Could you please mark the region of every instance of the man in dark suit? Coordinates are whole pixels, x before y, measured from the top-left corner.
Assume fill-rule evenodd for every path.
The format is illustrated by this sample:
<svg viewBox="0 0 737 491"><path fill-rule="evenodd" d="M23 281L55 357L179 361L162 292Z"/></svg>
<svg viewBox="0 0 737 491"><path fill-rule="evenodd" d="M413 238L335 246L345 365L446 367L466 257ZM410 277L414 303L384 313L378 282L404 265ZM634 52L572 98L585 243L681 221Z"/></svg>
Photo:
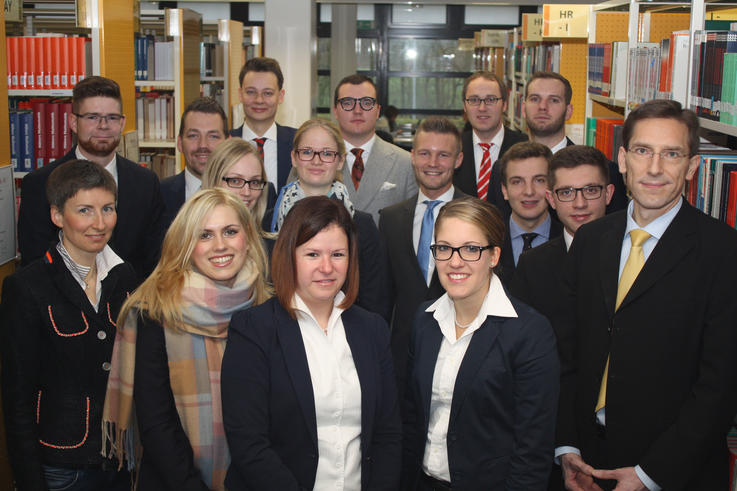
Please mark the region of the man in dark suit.
<svg viewBox="0 0 737 491"><path fill-rule="evenodd" d="M117 222L109 244L120 257L133 265L142 280L153 270L158 260L162 234L162 214L164 209L158 179L154 173L116 154L115 150L118 146L125 123L119 86L115 81L102 77L87 77L74 87L72 98L73 113L69 121L70 127L77 137L77 144L68 154L48 165L34 171L25 176L22 185L22 199L19 212L18 237L22 265L26 265L46 252L50 244L56 242L58 230L51 221L45 186L50 173L65 162L75 159L86 159L102 166L112 174L118 187Z"/></svg>
<svg viewBox="0 0 737 491"><path fill-rule="evenodd" d="M453 171L462 163L461 141L460 134L456 126L445 117L428 117L420 123L415 135L411 155L412 163L419 187L419 193L405 201L383 209L380 213L379 229L387 245L392 281L394 310L393 314L391 343L400 394L404 393L407 357L412 320L417 309L422 302L440 297L445 292L439 282L429 247L434 241L434 223L442 206L451 200L465 195L452 185Z"/></svg>
<svg viewBox="0 0 737 491"><path fill-rule="evenodd" d="M626 118L618 161L634 199L625 210L580 227L568 256L566 311L572 314L565 324L575 329L575 340L561 347L564 367L569 357L574 368L563 372L555 455L560 456L568 489L591 489L595 478L602 487L629 490L659 489L716 490L728 486L728 452L725 437L737 409L737 300L734 282L737 275L737 232L690 206L681 195L685 182L693 177L699 162L698 118L675 101L657 100L638 105Z"/></svg>
<svg viewBox="0 0 737 491"><path fill-rule="evenodd" d="M262 155L267 178L270 183L267 208L273 208L279 190L286 184L292 166L291 154L296 128L280 125L275 122L278 106L284 101L285 91L283 87L284 78L277 59L263 57L258 57L247 60L239 75L239 96L243 107L245 120L243 125L230 131L230 136L240 137L256 145Z"/></svg>
<svg viewBox="0 0 737 491"><path fill-rule="evenodd" d="M526 95L522 107L529 134L531 140L548 146L554 154L567 146L576 144L566 136L565 124L570 118L573 112L572 99L572 88L570 82L560 74L553 72L534 72L526 87ZM608 165L611 183L616 187L611 201L607 208L607 214L627 207L626 189L621 175L616 164L610 161Z"/></svg>
<svg viewBox="0 0 737 491"><path fill-rule="evenodd" d="M197 98L187 105L182 115L177 143L177 147L185 162L185 170L175 175L161 180L161 191L165 206L164 219L164 225L167 229L183 204L195 193L200 189L202 177L212 151L228 136L227 125L227 117L223 109L215 99L209 97Z"/></svg>
<svg viewBox="0 0 737 491"><path fill-rule="evenodd" d="M542 244L553 238L560 236L563 228L559 221L551 215L546 198L546 192L548 188L548 169L552 154L546 146L533 142L522 142L514 145L506 152L499 162L501 186L504 198L509 204L511 212L506 222L507 229L502 246L500 261L496 273L506 286L511 279L517 263L522 252Z"/></svg>
<svg viewBox="0 0 737 491"><path fill-rule="evenodd" d="M455 186L466 194L488 201L496 206L507 217L511 211L502 194L498 160L513 144L527 140L527 136L504 126L502 117L507 108L508 91L502 79L493 73L484 71L474 73L465 80L462 93L465 115L472 129L463 133L462 138L463 163L456 171L453 180Z"/></svg>

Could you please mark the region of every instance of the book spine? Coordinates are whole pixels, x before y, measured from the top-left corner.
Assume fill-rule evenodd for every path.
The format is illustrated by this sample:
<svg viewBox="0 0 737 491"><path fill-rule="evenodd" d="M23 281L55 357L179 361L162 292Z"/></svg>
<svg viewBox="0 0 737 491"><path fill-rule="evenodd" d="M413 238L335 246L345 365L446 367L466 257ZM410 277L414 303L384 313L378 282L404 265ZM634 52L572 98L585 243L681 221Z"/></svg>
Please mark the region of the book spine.
<svg viewBox="0 0 737 491"><path fill-rule="evenodd" d="M58 127L60 132L60 149L59 151L61 157L72 149L72 133L70 127L70 120L72 113L72 102L64 102L59 104L59 123Z"/></svg>
<svg viewBox="0 0 737 491"><path fill-rule="evenodd" d="M22 170L27 172L33 170L34 166L34 140L33 117L32 112L26 111L19 112L20 140L20 158L23 162L19 162L19 166L22 166Z"/></svg>
<svg viewBox="0 0 737 491"><path fill-rule="evenodd" d="M34 133L35 167L38 168L45 166L47 155L45 142L46 134L46 102L34 102L32 106L33 108Z"/></svg>
<svg viewBox="0 0 737 491"><path fill-rule="evenodd" d="M20 148L21 144L20 140L19 113L14 111L9 113L10 150L11 165L15 171L22 171L20 164Z"/></svg>
<svg viewBox="0 0 737 491"><path fill-rule="evenodd" d="M59 105L55 103L46 103L46 131L44 144L47 146L47 158L45 162L47 164L52 162L61 156L59 145L60 141L60 136L58 128L59 114Z"/></svg>

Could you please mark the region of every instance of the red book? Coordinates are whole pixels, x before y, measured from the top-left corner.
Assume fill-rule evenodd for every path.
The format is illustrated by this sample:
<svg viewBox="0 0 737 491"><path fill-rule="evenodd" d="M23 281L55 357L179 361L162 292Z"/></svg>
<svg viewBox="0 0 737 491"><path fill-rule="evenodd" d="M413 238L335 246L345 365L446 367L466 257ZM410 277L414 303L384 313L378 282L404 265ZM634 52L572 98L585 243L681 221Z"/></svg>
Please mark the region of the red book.
<svg viewBox="0 0 737 491"><path fill-rule="evenodd" d="M72 38L68 37L59 38L60 60L59 68L60 74L60 87L64 89L72 88L69 81L70 79L69 75L71 70L70 46Z"/></svg>
<svg viewBox="0 0 737 491"><path fill-rule="evenodd" d="M611 90L611 76L612 54L612 43L604 43L603 46L603 56L602 79L602 84L601 95L609 97Z"/></svg>
<svg viewBox="0 0 737 491"><path fill-rule="evenodd" d="M28 65L26 45L26 37L17 37L18 48L17 52L18 76L18 89L27 89L27 79Z"/></svg>
<svg viewBox="0 0 737 491"><path fill-rule="evenodd" d="M35 167L38 168L42 167L46 164L47 154L47 148L45 144L46 134L46 106L47 102L44 100L34 100L32 104L33 114L35 161Z"/></svg>
<svg viewBox="0 0 737 491"><path fill-rule="evenodd" d="M44 78L44 89L51 89L53 86L52 74L53 66L52 58L53 58L51 37L42 37L42 43L44 54L44 65L45 69Z"/></svg>
<svg viewBox="0 0 737 491"><path fill-rule="evenodd" d="M64 88L61 84L61 75L62 67L61 50L62 38L58 37L51 37L51 89L57 89Z"/></svg>
<svg viewBox="0 0 737 491"><path fill-rule="evenodd" d="M33 43L35 52L36 74L35 89L45 89L44 77L46 70L46 60L43 45L43 39L39 37L33 37Z"/></svg>
<svg viewBox="0 0 737 491"><path fill-rule="evenodd" d="M6 40L6 51L7 61L6 59L8 78L8 89L18 89L18 76L17 53L18 46L17 45L17 37L8 37Z"/></svg>
<svg viewBox="0 0 737 491"><path fill-rule="evenodd" d="M727 210L727 214L726 218L727 222L731 227L736 228L735 226L737 209L737 171L731 171L729 179L729 189Z"/></svg>
<svg viewBox="0 0 737 491"><path fill-rule="evenodd" d="M52 162L63 155L60 149L60 133L58 125L59 121L59 104L55 103L47 103L45 107L46 113L46 117L45 121L46 127L44 144L47 148L47 159L45 160L45 164Z"/></svg>
<svg viewBox="0 0 737 491"><path fill-rule="evenodd" d="M59 108L59 122L58 127L60 134L60 156L64 155L70 151L72 147L72 136L69 124L69 120L72 113L72 106L71 102L62 102L58 104Z"/></svg>
<svg viewBox="0 0 737 491"><path fill-rule="evenodd" d="M69 67L69 84L72 89L77 83L78 81L78 66L79 48L77 40L80 38L76 36L68 38L69 46L69 58L70 62Z"/></svg>
<svg viewBox="0 0 737 491"><path fill-rule="evenodd" d="M81 81L87 76L88 70L91 71L91 66L88 66L88 62L91 63L91 53L87 53L91 46L91 39L85 36L76 37L76 44L78 56L76 68L77 76L77 82Z"/></svg>
<svg viewBox="0 0 737 491"><path fill-rule="evenodd" d="M36 47L36 37L26 37L26 47L27 69L27 76L26 83L28 89L37 89L36 85L37 65L37 61L36 56L37 52Z"/></svg>

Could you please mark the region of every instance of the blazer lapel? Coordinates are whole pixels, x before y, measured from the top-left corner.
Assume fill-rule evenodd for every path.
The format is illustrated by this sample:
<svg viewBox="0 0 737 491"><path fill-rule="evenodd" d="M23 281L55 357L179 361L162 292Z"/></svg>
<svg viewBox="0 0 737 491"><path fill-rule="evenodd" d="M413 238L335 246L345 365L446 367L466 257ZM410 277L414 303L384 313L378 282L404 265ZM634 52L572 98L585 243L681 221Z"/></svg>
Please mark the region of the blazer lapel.
<svg viewBox="0 0 737 491"><path fill-rule="evenodd" d="M351 350L352 356L359 380L361 389L361 406L362 434L371 435L373 431L373 422L375 418L375 413L377 396L376 391L378 382L375 377L375 371L371 368L376 365L376 360L372 359L369 348L370 342L363 333L366 332L360 322L356 317L353 309L349 309L342 313L342 318L347 341ZM362 438L362 448L364 442L368 442L370 439Z"/></svg>
<svg viewBox="0 0 737 491"><path fill-rule="evenodd" d="M399 232L402 245L402 253L411 265L410 267L417 277L423 279L422 275L414 248L413 239L413 224L415 208L418 196L414 194L414 197L406 201L402 209L401 223L399 224L401 229Z"/></svg>
<svg viewBox="0 0 737 491"><path fill-rule="evenodd" d="M419 389L421 400L422 413L424 417L424 426L426 429L429 422L429 415L432 392L432 382L436 363L442 339L442 334L438 325L431 313L426 312L424 315L428 316L428 326L423 329L421 335L425 337L424 341L417 344L420 348L415 355L415 365L417 370L420 383Z"/></svg>
<svg viewBox="0 0 737 491"><path fill-rule="evenodd" d="M379 196L381 187L384 183L386 178L393 175L392 168L395 162L393 155L386 151L385 145L391 145L378 138L377 136L368 159L364 159L365 167L365 171L360 183L358 194L358 209L366 209L375 198Z"/></svg>
<svg viewBox="0 0 737 491"><path fill-rule="evenodd" d="M475 162L472 135L470 130L462 134L462 140L463 160L461 166L455 171L454 180L455 186L465 192L475 196L476 192Z"/></svg>
<svg viewBox="0 0 737 491"><path fill-rule="evenodd" d="M304 344L297 321L290 318L288 314L278 305L276 309L277 325L277 331L283 350L285 363L306 422L316 448L317 446L317 428L314 395Z"/></svg>
<svg viewBox="0 0 737 491"><path fill-rule="evenodd" d="M626 226L627 216L623 213L615 227L608 230L604 233L601 241L600 258L600 265L602 288L606 311L613 314L615 310L618 282L619 267L622 242Z"/></svg>

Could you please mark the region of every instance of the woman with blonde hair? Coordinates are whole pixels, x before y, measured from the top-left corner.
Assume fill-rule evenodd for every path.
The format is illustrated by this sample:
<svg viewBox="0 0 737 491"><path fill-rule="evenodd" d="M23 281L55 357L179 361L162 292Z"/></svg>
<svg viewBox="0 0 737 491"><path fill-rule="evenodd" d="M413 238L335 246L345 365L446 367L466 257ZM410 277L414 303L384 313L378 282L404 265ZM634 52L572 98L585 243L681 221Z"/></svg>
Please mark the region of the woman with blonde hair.
<svg viewBox="0 0 737 491"><path fill-rule="evenodd" d="M111 372L103 417L105 432L111 440L103 443L103 449L120 458L137 459L132 429L132 395L135 399L135 412L142 451L138 477L138 490L222 490L229 454L223 430L220 396L220 368L230 319L234 312L262 303L271 296L266 280L266 256L259 236L248 211L232 193L221 189L200 190L183 206L166 234L159 263L148 279L130 296L121 309L118 321L119 331L113 352Z"/></svg>
<svg viewBox="0 0 737 491"><path fill-rule="evenodd" d="M202 179L202 189L215 188L222 188L227 189L238 196L252 214L254 221L259 227L266 211L268 195L272 188L268 182L263 162L256 148L248 142L240 138L230 138L216 147L210 157Z"/></svg>

